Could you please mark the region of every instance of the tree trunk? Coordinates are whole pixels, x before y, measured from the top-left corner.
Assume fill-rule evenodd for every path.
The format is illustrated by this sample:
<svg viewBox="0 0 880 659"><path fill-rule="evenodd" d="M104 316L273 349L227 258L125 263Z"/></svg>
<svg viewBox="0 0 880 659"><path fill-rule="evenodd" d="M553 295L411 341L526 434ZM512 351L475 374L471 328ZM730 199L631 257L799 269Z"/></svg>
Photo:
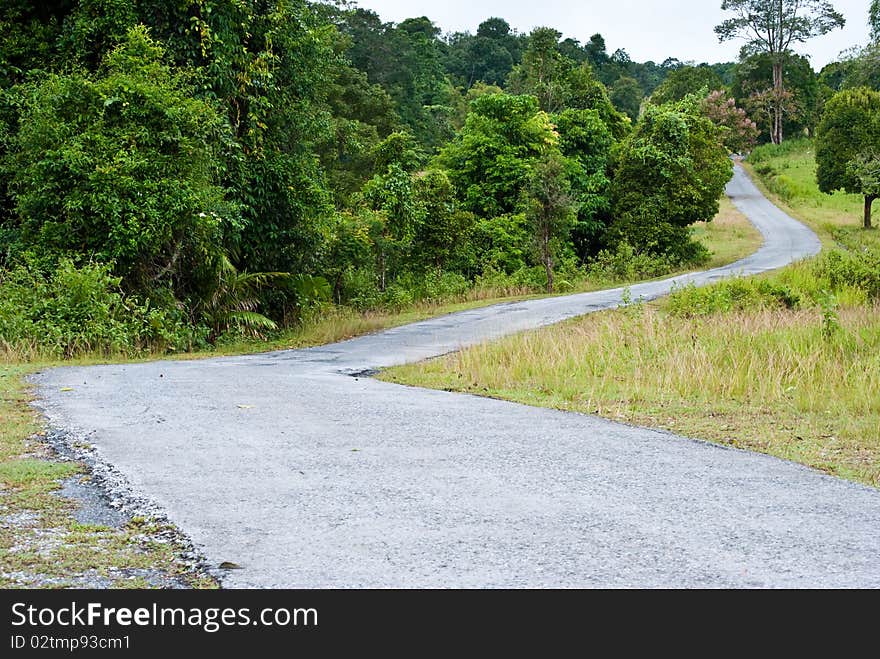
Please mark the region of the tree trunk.
<svg viewBox="0 0 880 659"><path fill-rule="evenodd" d="M872 229L872 205L874 201L877 197L876 195L865 195L864 214L864 229Z"/></svg>
<svg viewBox="0 0 880 659"><path fill-rule="evenodd" d="M545 260L545 268L547 276L547 293L552 295L554 287L554 282L553 267L552 258L548 255Z"/></svg>
<svg viewBox="0 0 880 659"><path fill-rule="evenodd" d="M543 258L547 279L547 293L552 295L554 286L553 263L550 247L550 237L548 228L545 227L542 243Z"/></svg>
<svg viewBox="0 0 880 659"><path fill-rule="evenodd" d="M771 136L771 141L775 144L781 144L783 140L783 116L782 99L784 90L783 79L783 65L781 59L773 62L774 109L773 130Z"/></svg>

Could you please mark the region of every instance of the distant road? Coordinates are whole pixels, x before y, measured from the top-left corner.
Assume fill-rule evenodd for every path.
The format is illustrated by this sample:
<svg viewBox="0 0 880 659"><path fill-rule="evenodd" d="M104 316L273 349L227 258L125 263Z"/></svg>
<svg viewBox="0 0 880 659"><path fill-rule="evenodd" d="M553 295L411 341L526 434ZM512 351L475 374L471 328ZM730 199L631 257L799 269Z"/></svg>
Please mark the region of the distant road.
<svg viewBox="0 0 880 659"><path fill-rule="evenodd" d="M403 387L351 375L442 354L482 341L621 304L622 289L498 305L459 313L320 348L210 360L53 369L37 377L40 399L53 427L97 446L103 472L112 464L113 496L152 502L195 541L214 566L226 560L242 566L225 574L226 587L880 587L880 491L846 482L774 458L584 416L465 395ZM656 298L691 280L699 285L732 275L764 272L818 252L817 236L764 199L738 166L727 193L764 234L766 244L752 256L728 267L630 287L633 297Z"/></svg>

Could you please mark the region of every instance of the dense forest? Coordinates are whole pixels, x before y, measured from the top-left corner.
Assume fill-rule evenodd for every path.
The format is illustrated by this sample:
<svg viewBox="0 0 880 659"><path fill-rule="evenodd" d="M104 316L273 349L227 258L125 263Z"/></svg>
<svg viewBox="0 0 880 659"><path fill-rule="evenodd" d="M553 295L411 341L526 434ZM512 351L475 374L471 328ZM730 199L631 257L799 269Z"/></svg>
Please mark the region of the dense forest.
<svg viewBox="0 0 880 659"><path fill-rule="evenodd" d="M446 34L426 16L393 23L350 3L258 0L5 0L0 15L0 343L35 342L66 356L82 351L179 350L208 345L231 333L263 333L297 323L312 310L334 304L364 309L458 296L477 285L557 292L586 277L651 276L704 262L707 250L690 236L691 224L712 219L732 167L729 155L781 136L812 136L834 94L856 87L880 88L880 50L870 45L817 72L803 55L744 50L739 63L634 62L623 49L609 54L601 33L578 42L547 26L521 34L500 17L488 18L471 33ZM785 64L785 95L772 87L775 70Z"/></svg>

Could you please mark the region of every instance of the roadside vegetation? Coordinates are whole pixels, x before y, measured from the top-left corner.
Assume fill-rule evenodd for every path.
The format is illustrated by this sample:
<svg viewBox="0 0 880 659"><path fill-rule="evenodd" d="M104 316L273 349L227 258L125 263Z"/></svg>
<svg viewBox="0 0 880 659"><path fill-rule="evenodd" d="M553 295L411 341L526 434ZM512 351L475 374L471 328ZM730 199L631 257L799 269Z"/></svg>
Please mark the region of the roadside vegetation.
<svg viewBox="0 0 880 659"><path fill-rule="evenodd" d="M685 287L656 304L632 302L620 310L591 315L542 330L526 333L425 363L392 369L381 376L390 381L477 394L596 415L763 452L798 462L855 481L880 486L880 235L860 227L862 199L857 195L819 193L812 141L803 140L758 148L748 161L777 202L819 232L828 248L816 258L764 276L726 281L706 288Z"/></svg>

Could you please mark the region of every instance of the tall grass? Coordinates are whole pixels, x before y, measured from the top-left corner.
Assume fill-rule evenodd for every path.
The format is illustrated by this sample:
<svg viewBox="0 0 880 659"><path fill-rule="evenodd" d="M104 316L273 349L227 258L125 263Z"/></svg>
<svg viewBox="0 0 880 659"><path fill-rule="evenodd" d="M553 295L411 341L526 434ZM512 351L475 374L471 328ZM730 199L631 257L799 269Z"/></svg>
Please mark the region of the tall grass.
<svg viewBox="0 0 880 659"><path fill-rule="evenodd" d="M693 317L674 317L652 307L602 313L543 330L522 334L426 363L394 369L386 376L389 380L437 388L459 390L655 426L770 453L853 479L880 486L880 308L877 304L838 310L839 330L829 337L823 330L824 320L821 310L772 308Z"/></svg>

